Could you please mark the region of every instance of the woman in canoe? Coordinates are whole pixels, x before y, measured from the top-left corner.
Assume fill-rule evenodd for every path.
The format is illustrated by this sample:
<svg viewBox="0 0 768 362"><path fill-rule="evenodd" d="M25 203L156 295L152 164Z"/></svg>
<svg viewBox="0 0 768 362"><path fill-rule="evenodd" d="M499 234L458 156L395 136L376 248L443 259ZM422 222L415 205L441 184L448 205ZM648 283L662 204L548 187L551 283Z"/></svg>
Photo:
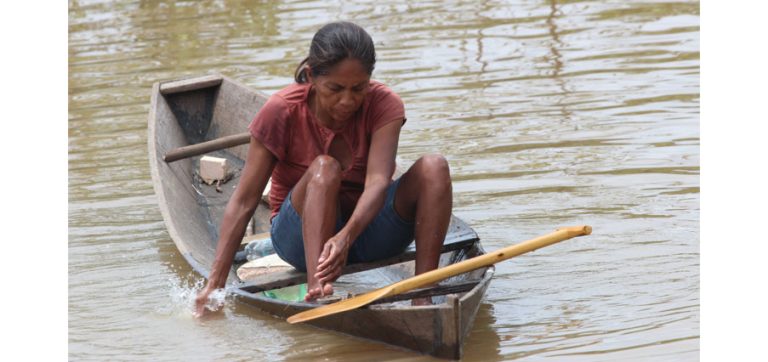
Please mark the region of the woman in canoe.
<svg viewBox="0 0 768 362"><path fill-rule="evenodd" d="M333 293L332 283L341 275L344 264L379 260L402 253L414 238L416 242L416 274L435 269L450 220L452 205L452 185L447 161L440 154L420 157L399 179L392 181L400 131L406 120L401 98L385 85L371 79L376 59L372 39L360 26L347 22L335 22L324 26L314 35L308 57L298 65L294 83L271 96L250 124L251 141L241 179L228 204L221 224L216 256L208 282L196 299L196 313L203 316L210 292L224 286L236 251L270 177L273 181L269 196L271 208L271 236L277 255L297 269L307 273L307 302Z"/></svg>

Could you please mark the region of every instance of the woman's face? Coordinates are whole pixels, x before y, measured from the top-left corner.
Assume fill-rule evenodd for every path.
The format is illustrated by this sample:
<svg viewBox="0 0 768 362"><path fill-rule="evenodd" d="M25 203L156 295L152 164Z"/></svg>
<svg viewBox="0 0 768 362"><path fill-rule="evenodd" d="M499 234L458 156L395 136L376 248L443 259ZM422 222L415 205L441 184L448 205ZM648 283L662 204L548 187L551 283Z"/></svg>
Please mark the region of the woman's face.
<svg viewBox="0 0 768 362"><path fill-rule="evenodd" d="M348 121L362 105L369 88L370 76L358 59L347 58L331 68L327 74L309 78L314 87L315 93L315 113L320 121L330 128L336 128L344 126Z"/></svg>

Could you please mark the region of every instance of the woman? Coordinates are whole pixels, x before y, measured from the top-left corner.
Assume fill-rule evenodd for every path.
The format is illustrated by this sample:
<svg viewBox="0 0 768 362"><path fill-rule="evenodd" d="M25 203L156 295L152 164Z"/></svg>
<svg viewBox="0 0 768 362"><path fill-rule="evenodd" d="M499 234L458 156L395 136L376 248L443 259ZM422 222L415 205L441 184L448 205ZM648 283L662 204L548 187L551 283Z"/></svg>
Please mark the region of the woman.
<svg viewBox="0 0 768 362"><path fill-rule="evenodd" d="M306 271L308 288L305 300L310 301L333 292L332 284L340 275L344 264L382 259L402 253L415 236L416 244L416 274L435 269L450 220L452 204L452 188L448 164L441 155L428 155L417 160L403 176L392 182L400 129L406 121L403 104L398 95L384 85L370 79L376 60L372 38L360 27L347 21L324 25L314 36L308 57L297 66L295 83L271 96L250 125L251 139L246 163L239 184L227 205L221 225L216 256L208 282L196 299L196 315L203 316L210 292L224 286L235 253L270 176L273 180L270 192L272 242L278 255L299 270Z"/></svg>

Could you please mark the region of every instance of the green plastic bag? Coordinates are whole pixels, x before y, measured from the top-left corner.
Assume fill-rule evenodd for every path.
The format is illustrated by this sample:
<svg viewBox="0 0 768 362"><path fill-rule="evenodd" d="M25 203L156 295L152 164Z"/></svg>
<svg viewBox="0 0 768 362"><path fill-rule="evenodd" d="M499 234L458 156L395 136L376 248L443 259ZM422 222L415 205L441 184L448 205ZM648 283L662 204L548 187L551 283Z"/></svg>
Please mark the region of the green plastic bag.
<svg viewBox="0 0 768 362"><path fill-rule="evenodd" d="M278 289L266 291L263 292L265 296L274 299L278 299L284 301L296 302L297 301L303 301L305 296L307 292L307 283L297 285Z"/></svg>

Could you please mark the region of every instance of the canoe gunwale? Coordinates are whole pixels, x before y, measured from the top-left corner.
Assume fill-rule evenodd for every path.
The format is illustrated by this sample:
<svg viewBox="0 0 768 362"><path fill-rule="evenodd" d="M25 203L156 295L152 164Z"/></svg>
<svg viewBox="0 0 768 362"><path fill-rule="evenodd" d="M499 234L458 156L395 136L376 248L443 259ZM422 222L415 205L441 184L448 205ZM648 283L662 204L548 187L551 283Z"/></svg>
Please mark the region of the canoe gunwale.
<svg viewBox="0 0 768 362"><path fill-rule="evenodd" d="M158 157L159 151L157 148L158 128L157 109L161 97L160 88L162 82L155 82L152 87L150 109L148 119L148 155L150 167L150 172L153 183L153 187L164 222L171 238L181 254L193 268L197 272L207 277L208 273L200 273L205 270L199 270L199 264L194 258L184 243L176 242L182 239L173 223L173 218L170 211L169 204L162 185L158 162L163 162Z"/></svg>

